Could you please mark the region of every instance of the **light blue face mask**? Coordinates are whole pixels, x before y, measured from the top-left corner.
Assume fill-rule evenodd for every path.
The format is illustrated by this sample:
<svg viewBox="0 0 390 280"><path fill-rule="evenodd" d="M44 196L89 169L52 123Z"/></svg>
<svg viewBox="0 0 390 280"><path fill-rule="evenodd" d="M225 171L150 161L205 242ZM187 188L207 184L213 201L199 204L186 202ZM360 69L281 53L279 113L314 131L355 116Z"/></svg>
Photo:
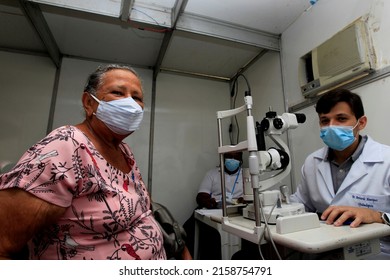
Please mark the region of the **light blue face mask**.
<svg viewBox="0 0 390 280"><path fill-rule="evenodd" d="M122 135L130 134L132 132L138 129L141 122L143 118L143 109L134 99L130 97L109 101L98 100L95 96L91 94L92 97L99 103L96 114L95 114L98 119L105 123L108 128L115 133Z"/></svg>
<svg viewBox="0 0 390 280"><path fill-rule="evenodd" d="M330 126L322 127L320 131L320 137L327 146L335 150L340 151L344 150L348 147L355 141L355 137L353 131L356 126L357 126L358 122L357 122L355 126Z"/></svg>
<svg viewBox="0 0 390 280"><path fill-rule="evenodd" d="M240 161L235 159L225 159L225 166L228 171L232 172L238 169L240 165Z"/></svg>

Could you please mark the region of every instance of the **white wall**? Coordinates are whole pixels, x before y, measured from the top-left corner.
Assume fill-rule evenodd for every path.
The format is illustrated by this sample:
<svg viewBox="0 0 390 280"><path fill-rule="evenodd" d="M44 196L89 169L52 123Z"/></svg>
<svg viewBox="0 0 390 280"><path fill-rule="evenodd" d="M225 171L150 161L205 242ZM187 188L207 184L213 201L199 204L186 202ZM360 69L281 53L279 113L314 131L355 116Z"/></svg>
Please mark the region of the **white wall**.
<svg viewBox="0 0 390 280"><path fill-rule="evenodd" d="M298 63L300 57L335 34L360 16L369 15L368 22L377 59L378 69L388 66L390 62L390 40L388 35L390 30L390 23L388 15L390 14L390 1L378 0L369 0L365 1L353 0L340 1L336 0L320 0L309 10L303 14L282 34L282 66L285 83L286 100L289 107L298 104L305 100L301 94L298 82ZM389 92L390 88L387 78L353 90L362 97L369 122L368 126L364 132L370 134L373 138L386 144L390 144L390 132L386 129L390 114L387 106L390 102ZM307 120L300 130L291 131L292 138L291 146L294 157L293 165L294 185L298 183L300 176L300 168L306 156L311 152L323 146L319 136L318 118L312 105L302 110L307 116Z"/></svg>
<svg viewBox="0 0 390 280"><path fill-rule="evenodd" d="M153 164L153 171L152 194L153 199L167 205L175 215L179 222L183 223L192 213L196 206L195 198L200 184L206 172L219 164L218 152L216 111L229 109L229 84L225 82L220 82L204 79L161 73L157 79L156 113Z"/></svg>
<svg viewBox="0 0 390 280"><path fill-rule="evenodd" d="M5 52L0 51L0 101L0 161L9 161L15 163L25 151L30 146L45 136L48 123L51 98L53 90L54 80L56 69L49 58L45 57L35 56Z"/></svg>

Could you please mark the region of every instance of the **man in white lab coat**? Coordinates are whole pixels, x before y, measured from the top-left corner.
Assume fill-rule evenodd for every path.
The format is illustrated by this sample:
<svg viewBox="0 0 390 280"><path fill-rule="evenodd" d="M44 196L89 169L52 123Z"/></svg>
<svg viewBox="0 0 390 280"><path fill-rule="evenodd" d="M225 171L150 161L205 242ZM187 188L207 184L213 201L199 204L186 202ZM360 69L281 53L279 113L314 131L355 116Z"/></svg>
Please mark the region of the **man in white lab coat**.
<svg viewBox="0 0 390 280"><path fill-rule="evenodd" d="M320 137L327 146L314 152L307 157L302 168L302 178L296 192L291 197L291 201L303 203L307 211L319 213L321 219L335 226L340 226L349 221L352 228L364 223L384 223L389 225L390 211L390 147L379 143L366 135L360 135L359 132L364 129L367 123L367 118L364 114L363 104L359 96L345 89L337 89L329 92L321 96L316 105L316 111L319 117L320 131ZM381 258L390 258L390 237L381 239Z"/></svg>

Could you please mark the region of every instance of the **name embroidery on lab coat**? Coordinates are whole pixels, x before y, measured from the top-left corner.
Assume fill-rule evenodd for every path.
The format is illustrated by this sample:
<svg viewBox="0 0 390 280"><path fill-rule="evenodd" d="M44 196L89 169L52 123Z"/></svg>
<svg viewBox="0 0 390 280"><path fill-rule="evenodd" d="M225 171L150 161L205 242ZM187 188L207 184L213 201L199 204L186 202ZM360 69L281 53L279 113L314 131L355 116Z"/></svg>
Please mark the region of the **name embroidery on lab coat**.
<svg viewBox="0 0 390 280"><path fill-rule="evenodd" d="M352 194L352 200L353 198L359 207L372 208L377 208L379 204L383 204L387 202L388 197L383 195L381 196L370 196L354 193L356 194Z"/></svg>

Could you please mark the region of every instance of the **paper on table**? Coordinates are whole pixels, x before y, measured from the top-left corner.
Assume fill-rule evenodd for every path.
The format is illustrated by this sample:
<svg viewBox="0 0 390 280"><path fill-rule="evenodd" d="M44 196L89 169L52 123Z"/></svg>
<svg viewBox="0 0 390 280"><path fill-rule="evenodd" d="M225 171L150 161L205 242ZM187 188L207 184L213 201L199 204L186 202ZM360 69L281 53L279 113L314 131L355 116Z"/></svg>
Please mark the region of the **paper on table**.
<svg viewBox="0 0 390 280"><path fill-rule="evenodd" d="M222 209L200 209L196 211L200 214L207 216L222 216Z"/></svg>

